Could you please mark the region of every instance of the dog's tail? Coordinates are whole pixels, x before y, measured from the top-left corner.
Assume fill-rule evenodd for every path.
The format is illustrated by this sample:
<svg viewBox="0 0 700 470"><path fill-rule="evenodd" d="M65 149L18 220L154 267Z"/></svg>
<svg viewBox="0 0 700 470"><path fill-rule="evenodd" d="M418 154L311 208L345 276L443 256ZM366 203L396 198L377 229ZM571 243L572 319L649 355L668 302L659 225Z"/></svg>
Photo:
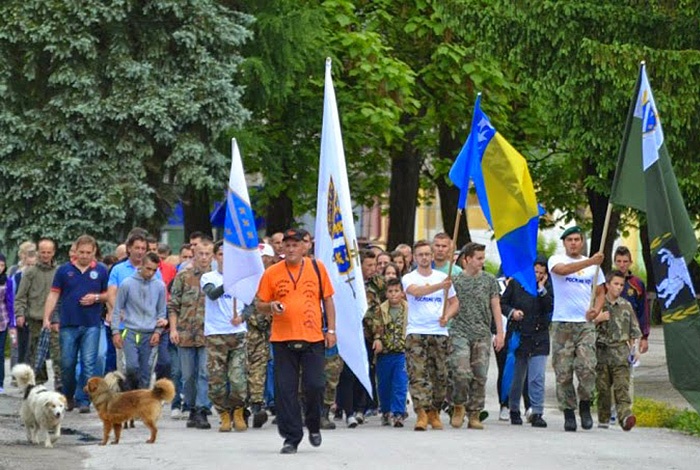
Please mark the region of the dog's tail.
<svg viewBox="0 0 700 470"><path fill-rule="evenodd" d="M175 389L174 385L172 381L168 379L158 379L155 383L151 393L153 397L161 401L167 402L171 402L175 395Z"/></svg>
<svg viewBox="0 0 700 470"><path fill-rule="evenodd" d="M11 372L12 376L16 379L18 386L23 389L30 385L35 385L35 375L32 367L26 364L18 364L13 367Z"/></svg>
<svg viewBox="0 0 700 470"><path fill-rule="evenodd" d="M109 389L115 392L120 392L127 391L128 389L125 376L121 372L117 371L112 371L105 375L104 379Z"/></svg>

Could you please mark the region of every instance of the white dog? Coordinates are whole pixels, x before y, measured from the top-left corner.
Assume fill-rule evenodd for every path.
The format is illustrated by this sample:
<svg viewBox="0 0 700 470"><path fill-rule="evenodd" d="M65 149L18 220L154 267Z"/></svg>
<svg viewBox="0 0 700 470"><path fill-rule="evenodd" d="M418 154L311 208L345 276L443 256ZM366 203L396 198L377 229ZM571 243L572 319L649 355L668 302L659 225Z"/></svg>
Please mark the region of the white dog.
<svg viewBox="0 0 700 470"><path fill-rule="evenodd" d="M36 385L34 371L28 364L17 364L12 370L12 374L17 381L19 387L23 389L24 395L21 407L20 416L27 433L27 438L30 442L38 444L43 442L46 447L53 447L53 443L61 436L61 423L66 411L67 400L62 394L49 390L43 385Z"/></svg>

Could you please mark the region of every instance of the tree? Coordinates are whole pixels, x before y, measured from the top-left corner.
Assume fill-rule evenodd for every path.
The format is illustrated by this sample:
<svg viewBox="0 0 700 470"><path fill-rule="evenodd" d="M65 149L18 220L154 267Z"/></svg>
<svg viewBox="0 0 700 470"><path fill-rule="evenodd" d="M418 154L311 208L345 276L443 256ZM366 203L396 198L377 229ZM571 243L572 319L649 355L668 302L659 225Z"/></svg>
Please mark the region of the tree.
<svg viewBox="0 0 700 470"><path fill-rule="evenodd" d="M54 236L63 246L82 233L90 233L103 241L121 240L125 231L135 224L152 229L161 227L169 211L185 190L206 202L208 192L225 187L229 156L217 150L214 143L224 129L241 125L248 115L240 102L242 88L232 80L241 61L240 46L251 36L247 27L251 19L212 0L184 3L172 0L133 2L92 0L52 2L40 0L7 0L0 5L0 142L0 207L9 243L41 235ZM188 209L208 213L209 207L201 206Z"/></svg>

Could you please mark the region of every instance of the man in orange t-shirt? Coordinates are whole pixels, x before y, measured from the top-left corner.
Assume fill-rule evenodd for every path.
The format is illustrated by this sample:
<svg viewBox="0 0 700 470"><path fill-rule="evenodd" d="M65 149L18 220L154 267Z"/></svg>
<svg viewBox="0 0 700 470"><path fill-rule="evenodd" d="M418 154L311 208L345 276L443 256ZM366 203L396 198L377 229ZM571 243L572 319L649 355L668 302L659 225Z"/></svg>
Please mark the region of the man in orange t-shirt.
<svg viewBox="0 0 700 470"><path fill-rule="evenodd" d="M332 297L334 290L324 264L304 256L307 248L303 240L305 231L290 229L284 232L283 242L284 260L273 265L264 272L259 285L256 302L257 311L272 315L270 342L273 346L275 389L278 431L285 441L280 453L294 454L303 437L301 411L298 397L299 375L301 370L305 407L305 424L309 432L309 440L313 447L321 446L320 419L325 383L324 369L325 359L325 348L331 348L336 344L335 327L335 309ZM324 336L321 301L325 311L327 330Z"/></svg>

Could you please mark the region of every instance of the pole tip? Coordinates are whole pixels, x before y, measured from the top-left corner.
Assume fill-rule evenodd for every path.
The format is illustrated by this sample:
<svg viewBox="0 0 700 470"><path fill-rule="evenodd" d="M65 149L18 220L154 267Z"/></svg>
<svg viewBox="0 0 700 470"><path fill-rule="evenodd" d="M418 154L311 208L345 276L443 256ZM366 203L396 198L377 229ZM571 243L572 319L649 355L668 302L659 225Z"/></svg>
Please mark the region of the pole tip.
<svg viewBox="0 0 700 470"><path fill-rule="evenodd" d="M329 57L327 57L326 60L326 66L329 67L331 65L332 59Z"/></svg>

